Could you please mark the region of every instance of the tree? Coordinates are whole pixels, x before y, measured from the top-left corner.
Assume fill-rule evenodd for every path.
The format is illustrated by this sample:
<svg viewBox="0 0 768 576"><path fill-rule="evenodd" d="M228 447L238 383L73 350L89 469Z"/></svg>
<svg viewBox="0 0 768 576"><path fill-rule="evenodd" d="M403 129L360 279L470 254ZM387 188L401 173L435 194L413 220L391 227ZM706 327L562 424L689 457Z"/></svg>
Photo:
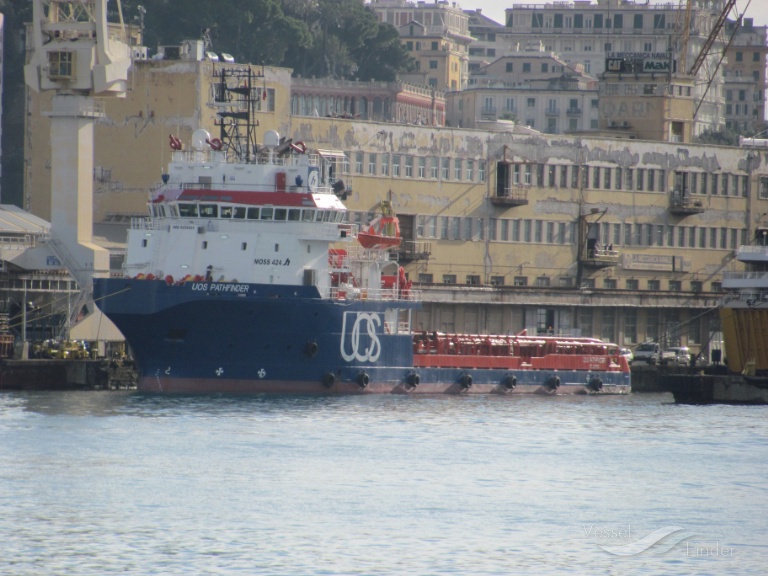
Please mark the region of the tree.
<svg viewBox="0 0 768 576"><path fill-rule="evenodd" d="M0 184L1 202L23 207L23 171L25 92L23 72L24 59L23 44L24 23L32 21L32 3L12 0L0 0L0 11L4 16L5 40L3 57L4 93L2 123L2 180Z"/></svg>
<svg viewBox="0 0 768 576"><path fill-rule="evenodd" d="M731 129L725 128L717 130L713 130L709 129L704 131L698 136L694 140L695 143L704 144L708 144L728 146L739 146L739 134Z"/></svg>

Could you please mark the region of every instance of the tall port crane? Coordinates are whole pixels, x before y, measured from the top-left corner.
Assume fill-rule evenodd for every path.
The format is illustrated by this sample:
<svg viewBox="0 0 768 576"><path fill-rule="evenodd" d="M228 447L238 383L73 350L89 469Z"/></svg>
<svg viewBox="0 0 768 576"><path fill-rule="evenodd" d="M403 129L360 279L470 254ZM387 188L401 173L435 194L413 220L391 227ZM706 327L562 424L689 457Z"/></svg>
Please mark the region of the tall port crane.
<svg viewBox="0 0 768 576"><path fill-rule="evenodd" d="M37 92L52 91L51 110L43 113L51 118L51 237L48 243L32 251L27 258L27 267L43 270L66 267L77 281L81 290L73 312L78 312L87 299L93 277L107 275L109 271L109 252L93 243L93 209L94 123L104 115L102 97L125 97L131 58L131 52L122 21L122 11L119 0L117 6L121 22L108 28L106 10L107 0L33 0L33 10L31 55L24 70L26 86Z"/></svg>

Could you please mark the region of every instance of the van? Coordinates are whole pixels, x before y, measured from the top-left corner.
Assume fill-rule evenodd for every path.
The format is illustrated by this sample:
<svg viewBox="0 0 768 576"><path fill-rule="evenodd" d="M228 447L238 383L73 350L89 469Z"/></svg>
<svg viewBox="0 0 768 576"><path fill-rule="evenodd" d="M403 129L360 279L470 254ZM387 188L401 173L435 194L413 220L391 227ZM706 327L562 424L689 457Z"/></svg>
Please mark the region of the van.
<svg viewBox="0 0 768 576"><path fill-rule="evenodd" d="M674 354L674 358L670 358L669 362L682 366L688 365L690 362L690 348L683 346L677 347L671 347L667 350L670 354Z"/></svg>

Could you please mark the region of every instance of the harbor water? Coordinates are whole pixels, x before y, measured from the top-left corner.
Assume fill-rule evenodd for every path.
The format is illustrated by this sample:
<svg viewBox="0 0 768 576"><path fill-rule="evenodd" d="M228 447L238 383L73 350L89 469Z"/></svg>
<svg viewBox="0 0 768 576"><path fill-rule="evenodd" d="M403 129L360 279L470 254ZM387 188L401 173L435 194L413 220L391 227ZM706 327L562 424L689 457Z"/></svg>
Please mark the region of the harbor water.
<svg viewBox="0 0 768 576"><path fill-rule="evenodd" d="M135 574L194 575L583 574L764 574L768 561L768 514L768 407L674 405L669 394L591 397L494 396L202 397L147 396L132 392L4 392L0 396L0 574L17 576Z"/></svg>

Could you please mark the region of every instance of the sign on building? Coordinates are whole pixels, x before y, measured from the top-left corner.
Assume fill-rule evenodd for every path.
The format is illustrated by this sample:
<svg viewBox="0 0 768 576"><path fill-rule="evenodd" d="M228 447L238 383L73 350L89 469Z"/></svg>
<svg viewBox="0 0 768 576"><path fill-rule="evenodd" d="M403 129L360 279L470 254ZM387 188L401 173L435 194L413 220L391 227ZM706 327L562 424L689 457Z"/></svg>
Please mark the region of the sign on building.
<svg viewBox="0 0 768 576"><path fill-rule="evenodd" d="M676 72L676 62L672 57L671 53L629 52L611 52L607 54L605 70L611 73L643 74Z"/></svg>

